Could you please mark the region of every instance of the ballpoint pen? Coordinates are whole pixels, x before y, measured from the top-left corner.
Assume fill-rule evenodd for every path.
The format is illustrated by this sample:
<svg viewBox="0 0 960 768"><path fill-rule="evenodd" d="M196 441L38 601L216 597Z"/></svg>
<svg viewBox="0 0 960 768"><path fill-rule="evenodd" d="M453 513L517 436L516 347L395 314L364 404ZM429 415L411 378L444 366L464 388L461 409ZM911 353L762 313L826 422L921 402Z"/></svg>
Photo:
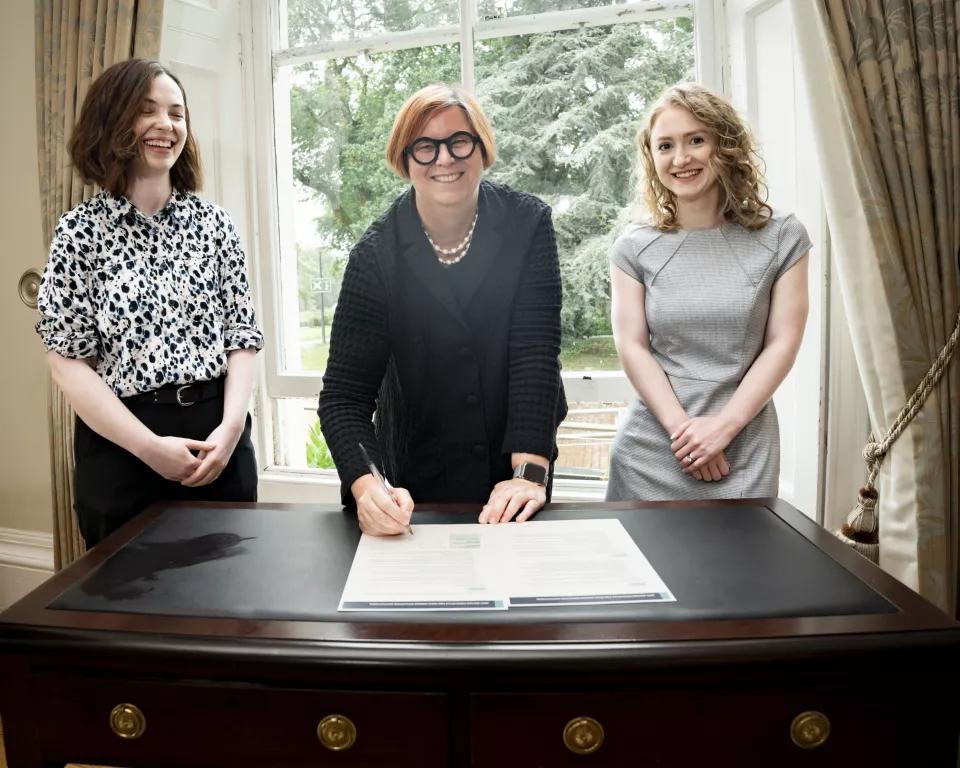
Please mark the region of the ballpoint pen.
<svg viewBox="0 0 960 768"><path fill-rule="evenodd" d="M396 501L392 493L393 488L390 484L379 471L367 452L362 443L358 443L360 449L362 453L364 460L367 464L372 474L381 484L388 494ZM407 524L406 528L409 533L413 535L412 525Z"/></svg>

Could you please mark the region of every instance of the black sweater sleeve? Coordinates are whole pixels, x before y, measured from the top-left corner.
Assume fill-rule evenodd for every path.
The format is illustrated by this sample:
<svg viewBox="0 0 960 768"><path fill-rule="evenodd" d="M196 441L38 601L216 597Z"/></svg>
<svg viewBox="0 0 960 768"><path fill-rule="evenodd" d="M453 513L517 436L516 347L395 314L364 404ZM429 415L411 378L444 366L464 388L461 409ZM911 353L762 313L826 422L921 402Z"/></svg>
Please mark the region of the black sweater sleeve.
<svg viewBox="0 0 960 768"><path fill-rule="evenodd" d="M556 239L550 211L547 207L542 213L521 275L512 315L509 346L509 378L507 427L502 449L503 453L531 453L550 459L554 456L558 399L561 391L559 358L561 338L561 320L562 288Z"/></svg>
<svg viewBox="0 0 960 768"><path fill-rule="evenodd" d="M378 392L390 354L387 296L376 261L378 237L364 237L350 254L341 287L331 332L330 350L319 400L318 413L321 429L336 465L341 482L341 494L344 505L353 506L351 486L360 477L369 472L358 447L361 442L378 467L382 464L372 419Z"/></svg>

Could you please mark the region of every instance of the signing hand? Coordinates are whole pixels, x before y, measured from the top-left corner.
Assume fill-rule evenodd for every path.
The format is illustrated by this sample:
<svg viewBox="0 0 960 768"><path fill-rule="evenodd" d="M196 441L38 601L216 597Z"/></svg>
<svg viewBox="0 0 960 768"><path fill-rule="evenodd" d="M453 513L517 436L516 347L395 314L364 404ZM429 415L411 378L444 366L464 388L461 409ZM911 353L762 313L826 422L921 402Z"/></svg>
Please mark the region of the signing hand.
<svg viewBox="0 0 960 768"><path fill-rule="evenodd" d="M729 444L736 432L725 419L716 416L691 419L681 424L671 436L671 449L686 473L701 471L719 455Z"/></svg>
<svg viewBox="0 0 960 768"><path fill-rule="evenodd" d="M193 455L190 451L207 452L215 450L217 446L213 443L172 436L154 436L139 458L159 475L170 481L181 481L191 476L202 464L201 458Z"/></svg>
<svg viewBox="0 0 960 768"><path fill-rule="evenodd" d="M520 478L500 481L494 488L478 519L479 523L489 523L508 522L516 516L516 522L522 522L528 519L546 503L545 487Z"/></svg>
<svg viewBox="0 0 960 768"><path fill-rule="evenodd" d="M391 494L386 491L378 480L371 473L356 479L351 488L357 503L358 520L362 532L376 536L384 536L397 535L405 532L409 524L414 507L414 502L408 491L403 488L393 488Z"/></svg>
<svg viewBox="0 0 960 768"><path fill-rule="evenodd" d="M207 437L207 442L215 446L212 450L201 451L198 457L202 462L191 475L182 481L182 485L189 487L198 487L210 484L218 478L229 461L243 431L243 425L237 427L221 424Z"/></svg>

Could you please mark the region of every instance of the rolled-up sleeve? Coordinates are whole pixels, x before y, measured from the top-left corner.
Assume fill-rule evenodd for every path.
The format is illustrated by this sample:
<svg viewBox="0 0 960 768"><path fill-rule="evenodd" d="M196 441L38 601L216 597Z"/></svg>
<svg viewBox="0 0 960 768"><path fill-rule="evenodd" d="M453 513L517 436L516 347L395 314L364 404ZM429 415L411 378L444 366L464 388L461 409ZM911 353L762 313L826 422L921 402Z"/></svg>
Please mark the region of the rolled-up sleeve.
<svg viewBox="0 0 960 768"><path fill-rule="evenodd" d="M246 257L236 229L231 219L225 212L221 212L224 236L221 263L221 295L224 309L223 322L224 348L226 352L242 349L262 350L264 342L263 334L257 326L256 316L247 275Z"/></svg>
<svg viewBox="0 0 960 768"><path fill-rule="evenodd" d="M49 260L42 276L38 299L38 309L42 317L35 327L47 351L54 351L66 358L78 359L99 357L100 351L100 338L88 289L88 275L89 267L82 249L60 222L51 245Z"/></svg>

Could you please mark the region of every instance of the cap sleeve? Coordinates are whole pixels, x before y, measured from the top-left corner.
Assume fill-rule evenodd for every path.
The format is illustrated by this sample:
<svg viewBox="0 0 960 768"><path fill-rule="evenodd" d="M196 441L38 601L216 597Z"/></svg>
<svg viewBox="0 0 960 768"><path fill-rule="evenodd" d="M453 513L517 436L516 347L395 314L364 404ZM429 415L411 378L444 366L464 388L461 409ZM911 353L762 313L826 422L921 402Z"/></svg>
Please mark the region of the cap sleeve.
<svg viewBox="0 0 960 768"><path fill-rule="evenodd" d="M640 251L629 229L617 239L612 249L610 258L611 262L629 276L642 284L644 283L643 274L639 256Z"/></svg>
<svg viewBox="0 0 960 768"><path fill-rule="evenodd" d="M784 220L779 233L777 252L778 267L776 279L781 277L803 257L812 247L806 228L793 214L789 214Z"/></svg>

